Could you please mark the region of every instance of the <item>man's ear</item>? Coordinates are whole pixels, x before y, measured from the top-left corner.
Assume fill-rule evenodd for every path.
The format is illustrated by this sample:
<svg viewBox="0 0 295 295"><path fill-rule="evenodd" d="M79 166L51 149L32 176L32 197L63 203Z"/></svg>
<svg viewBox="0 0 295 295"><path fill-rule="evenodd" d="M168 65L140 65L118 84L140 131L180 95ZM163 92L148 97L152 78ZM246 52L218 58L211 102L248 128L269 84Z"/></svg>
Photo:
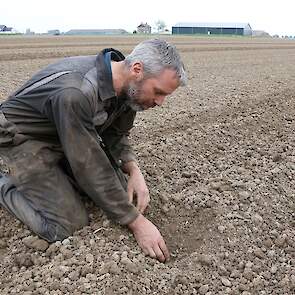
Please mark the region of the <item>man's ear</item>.
<svg viewBox="0 0 295 295"><path fill-rule="evenodd" d="M131 72L133 73L131 73L134 78L134 80L139 81L141 81L143 78L143 64L140 62L136 62L134 63L133 63L131 67Z"/></svg>

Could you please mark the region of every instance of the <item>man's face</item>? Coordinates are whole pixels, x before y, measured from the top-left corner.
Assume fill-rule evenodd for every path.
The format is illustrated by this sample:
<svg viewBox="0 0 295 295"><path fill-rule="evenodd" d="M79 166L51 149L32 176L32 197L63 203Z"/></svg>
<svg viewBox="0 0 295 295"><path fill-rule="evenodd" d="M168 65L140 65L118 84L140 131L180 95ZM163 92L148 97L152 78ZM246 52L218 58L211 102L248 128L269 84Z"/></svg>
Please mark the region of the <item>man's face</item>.
<svg viewBox="0 0 295 295"><path fill-rule="evenodd" d="M127 97L127 103L133 110L137 111L141 111L146 110L153 107L162 105L166 96L171 94L179 85L179 81L177 76L174 70L169 69L165 69L162 73L154 77L149 78L138 81L132 81L126 86L125 93Z"/></svg>

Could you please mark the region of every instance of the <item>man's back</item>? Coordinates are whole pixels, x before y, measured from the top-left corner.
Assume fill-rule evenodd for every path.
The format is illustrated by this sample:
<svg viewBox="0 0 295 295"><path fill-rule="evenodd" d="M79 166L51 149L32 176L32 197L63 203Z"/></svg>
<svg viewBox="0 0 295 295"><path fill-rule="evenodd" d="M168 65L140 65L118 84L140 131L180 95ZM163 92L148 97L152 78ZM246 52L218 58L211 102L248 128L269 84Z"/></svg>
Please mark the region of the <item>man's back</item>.
<svg viewBox="0 0 295 295"><path fill-rule="evenodd" d="M49 116L50 110L50 99L56 93L64 89L69 88L79 89L90 99L94 99L97 95L97 84L96 86L97 73L95 64L96 56L83 56L81 57L72 57L66 58L48 66L42 70L38 72L27 82L14 93L2 104L1 109L7 119L16 125L19 133L44 140L52 140L56 141L57 136L55 124Z"/></svg>

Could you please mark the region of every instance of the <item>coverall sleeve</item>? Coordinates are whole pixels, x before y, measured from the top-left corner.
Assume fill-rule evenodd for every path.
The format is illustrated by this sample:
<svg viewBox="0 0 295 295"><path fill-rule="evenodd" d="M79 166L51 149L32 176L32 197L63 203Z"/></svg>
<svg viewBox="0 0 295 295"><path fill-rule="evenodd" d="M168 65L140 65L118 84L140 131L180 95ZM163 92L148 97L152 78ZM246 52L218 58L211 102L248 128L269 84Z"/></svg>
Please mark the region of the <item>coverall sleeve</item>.
<svg viewBox="0 0 295 295"><path fill-rule="evenodd" d="M121 224L129 224L137 217L139 213L135 206L129 202L127 193L122 186L120 181L114 169L102 148L100 142L100 138L95 129L92 119L93 113L90 103L80 90L73 88L70 88L60 91L50 98L48 110L48 116L51 117L56 126L60 141L66 157L70 165L76 180L81 187L93 200L98 206L102 208L109 217Z"/></svg>
<svg viewBox="0 0 295 295"><path fill-rule="evenodd" d="M135 118L136 112L130 109L125 111L103 132L102 136L106 145L114 158L117 162L120 160L124 163L131 161L136 161L136 156L129 142L128 136L131 128L133 127L134 120Z"/></svg>

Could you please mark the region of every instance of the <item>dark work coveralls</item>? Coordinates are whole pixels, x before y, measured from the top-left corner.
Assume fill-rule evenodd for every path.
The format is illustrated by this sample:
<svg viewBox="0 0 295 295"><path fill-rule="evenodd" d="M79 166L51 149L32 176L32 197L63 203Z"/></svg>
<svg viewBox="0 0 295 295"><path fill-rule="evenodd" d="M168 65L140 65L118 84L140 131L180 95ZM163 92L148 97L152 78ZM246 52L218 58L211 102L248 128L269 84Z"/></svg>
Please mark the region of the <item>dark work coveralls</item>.
<svg viewBox="0 0 295 295"><path fill-rule="evenodd" d="M94 201L112 219L121 224L127 224L134 220L139 214L135 206L129 202L126 190L126 181L119 165L136 160L127 137L133 125L135 114L124 102L124 97L117 97L113 88L110 60L121 61L125 57L116 49L105 49L96 56L83 56L66 58L48 66L33 76L28 82L2 103L0 111L0 154L9 172L0 176L0 204L24 223L34 232L48 241L62 240L88 223L88 217L79 192L82 191Z"/></svg>

